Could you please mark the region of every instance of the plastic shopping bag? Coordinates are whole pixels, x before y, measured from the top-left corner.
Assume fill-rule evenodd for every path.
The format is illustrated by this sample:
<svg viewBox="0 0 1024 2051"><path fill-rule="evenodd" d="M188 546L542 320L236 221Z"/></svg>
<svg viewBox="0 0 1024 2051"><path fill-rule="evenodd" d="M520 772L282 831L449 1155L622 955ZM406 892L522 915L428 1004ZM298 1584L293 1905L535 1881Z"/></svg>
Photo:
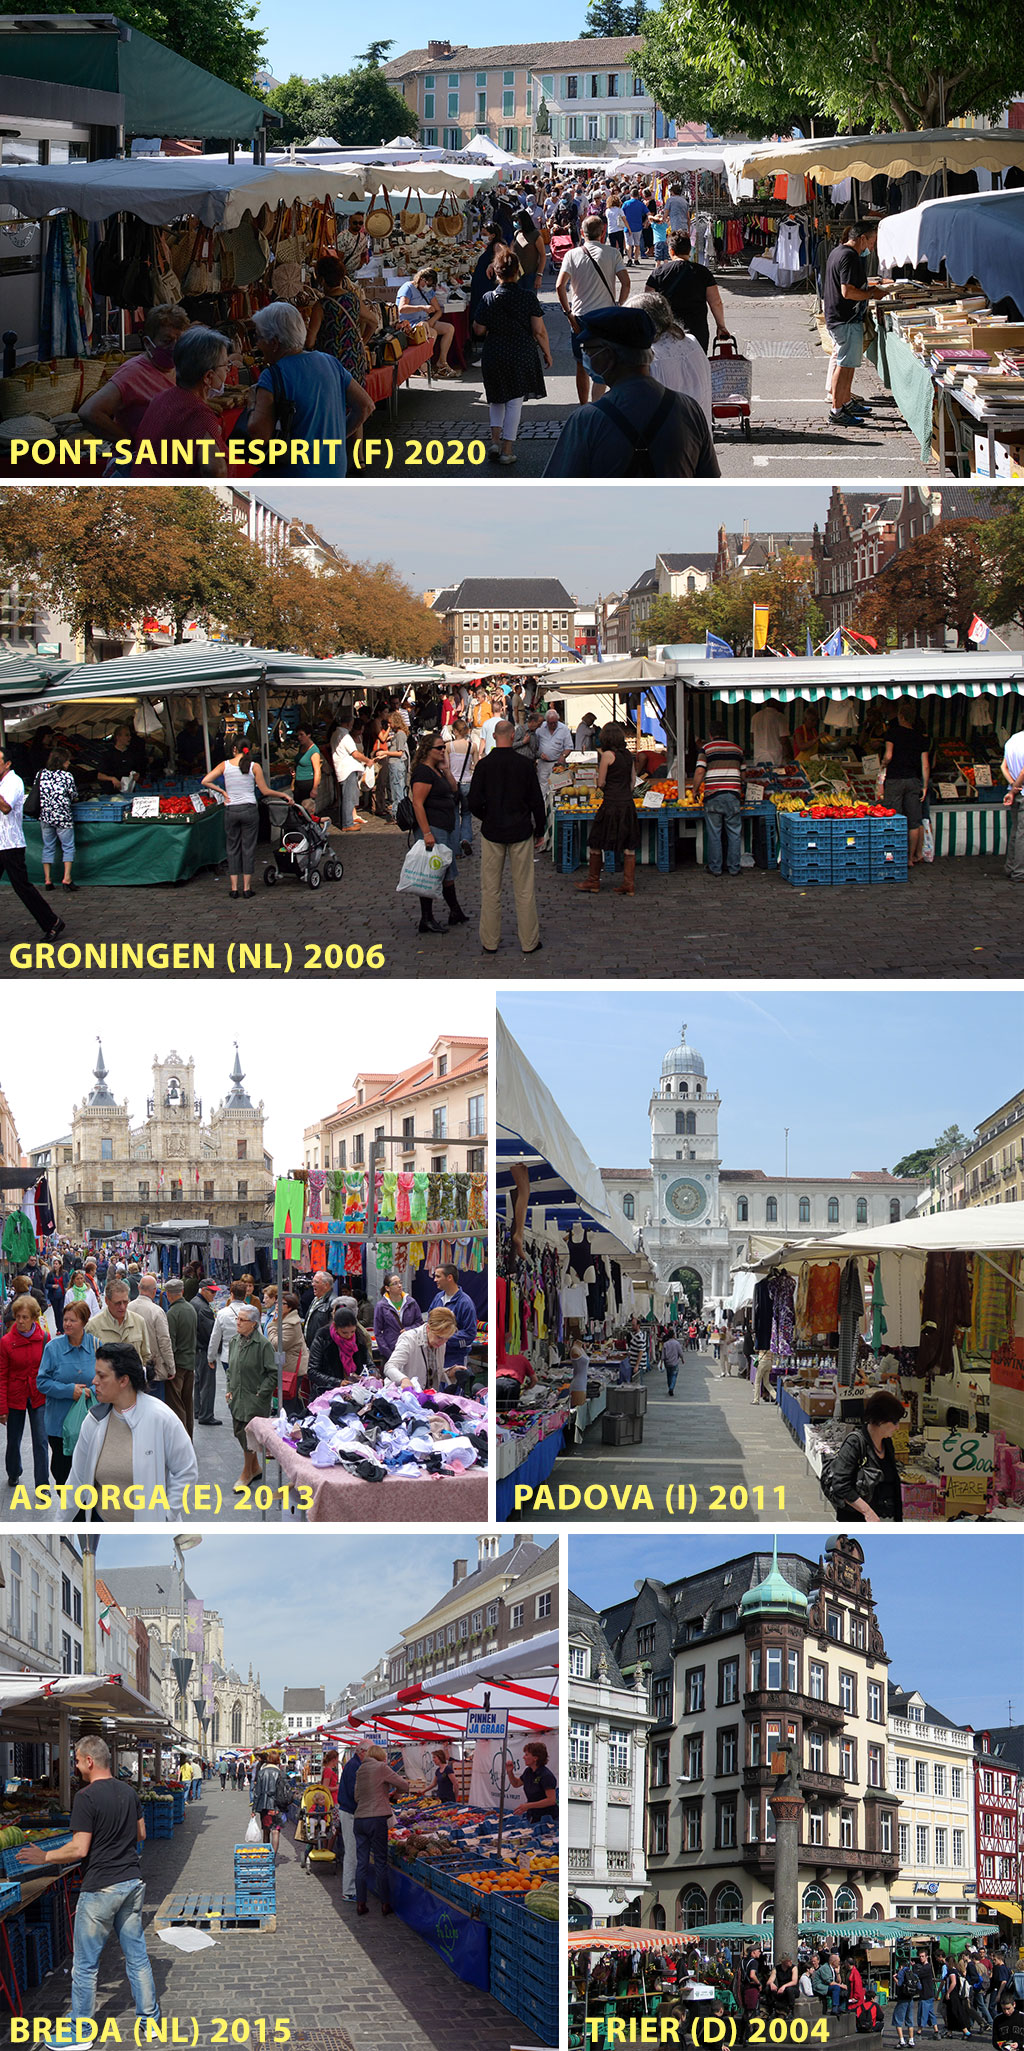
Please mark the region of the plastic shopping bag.
<svg viewBox="0 0 1024 2051"><path fill-rule="evenodd" d="M261 1844L263 1840L262 1828L259 1820L254 1812L245 1835L245 1842L249 1844Z"/></svg>
<svg viewBox="0 0 1024 2051"><path fill-rule="evenodd" d="M83 1423L90 1410L91 1397L84 1392L72 1405L65 1418L63 1426L63 1448L65 1456L70 1458L74 1453Z"/></svg>
<svg viewBox="0 0 1024 2051"><path fill-rule="evenodd" d="M429 851L422 840L417 840L409 849L404 859L396 893L409 892L423 896L437 896L441 894L447 870L452 860L451 849L436 842Z"/></svg>
<svg viewBox="0 0 1024 2051"><path fill-rule="evenodd" d="M925 819L922 848L922 860L927 863L935 862L935 844L933 827L930 819Z"/></svg>

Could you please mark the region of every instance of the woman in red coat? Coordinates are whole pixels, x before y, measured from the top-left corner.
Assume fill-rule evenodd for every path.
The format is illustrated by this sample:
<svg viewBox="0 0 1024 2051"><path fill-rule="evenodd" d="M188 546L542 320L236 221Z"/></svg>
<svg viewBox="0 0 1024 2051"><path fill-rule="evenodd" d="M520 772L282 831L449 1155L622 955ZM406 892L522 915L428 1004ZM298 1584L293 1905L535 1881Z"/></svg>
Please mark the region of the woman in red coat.
<svg viewBox="0 0 1024 2051"><path fill-rule="evenodd" d="M40 1322L40 1306L30 1294L17 1298L12 1325L0 1342L0 1423L7 1421L6 1466L8 1485L14 1488L21 1478L22 1466L21 1450L26 1414L29 1418L33 1453L34 1479L37 1487L46 1485L49 1473L49 1453L44 1416L45 1396L38 1390L37 1375L48 1335Z"/></svg>

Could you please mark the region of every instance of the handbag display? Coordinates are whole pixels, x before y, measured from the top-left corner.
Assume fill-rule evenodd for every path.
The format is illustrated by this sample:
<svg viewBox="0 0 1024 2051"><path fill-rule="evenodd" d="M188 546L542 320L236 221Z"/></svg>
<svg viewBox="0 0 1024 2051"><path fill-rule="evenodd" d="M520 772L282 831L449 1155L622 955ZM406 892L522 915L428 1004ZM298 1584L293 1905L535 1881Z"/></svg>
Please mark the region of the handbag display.
<svg viewBox="0 0 1024 2051"><path fill-rule="evenodd" d="M159 232L156 237L156 249L157 259L154 275L154 303L158 305L178 305L182 298L182 283L174 269L166 236Z"/></svg>
<svg viewBox="0 0 1024 2051"><path fill-rule="evenodd" d="M222 233L220 237L220 257L221 283L225 290L244 289L262 277L271 261L270 245L257 228L250 213L246 213L238 227Z"/></svg>
<svg viewBox="0 0 1024 2051"><path fill-rule="evenodd" d="M416 198L419 203L414 209L412 202L414 189L410 188L406 203L399 215L398 224L405 235L412 237L423 233L427 224L427 217L422 205L421 195L417 192Z"/></svg>
<svg viewBox="0 0 1024 2051"><path fill-rule="evenodd" d="M182 282L184 293L189 296L217 293L220 289L220 277L219 266L215 260L212 234L201 228L197 233L191 259Z"/></svg>
<svg viewBox="0 0 1024 2051"><path fill-rule="evenodd" d="M394 217L386 190L382 190L382 202L379 206L375 197L372 202L364 223L367 234L375 241L385 240L393 231L395 226Z"/></svg>
<svg viewBox="0 0 1024 2051"><path fill-rule="evenodd" d="M443 193L432 223L434 232L448 239L455 239L461 232L464 225L464 217L457 205L454 195Z"/></svg>

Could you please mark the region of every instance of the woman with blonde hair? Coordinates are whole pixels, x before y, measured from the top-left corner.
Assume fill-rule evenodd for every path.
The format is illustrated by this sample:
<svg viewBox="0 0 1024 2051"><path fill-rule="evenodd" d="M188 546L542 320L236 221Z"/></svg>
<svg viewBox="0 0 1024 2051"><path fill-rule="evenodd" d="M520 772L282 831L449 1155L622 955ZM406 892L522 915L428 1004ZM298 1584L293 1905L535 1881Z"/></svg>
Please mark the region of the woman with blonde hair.
<svg viewBox="0 0 1024 2051"><path fill-rule="evenodd" d="M448 1372L445 1362L445 1346L459 1329L453 1312L442 1305L428 1311L424 1324L401 1332L384 1369L384 1380L399 1383L414 1379L424 1388L454 1388L455 1368Z"/></svg>
<svg viewBox="0 0 1024 2051"><path fill-rule="evenodd" d="M355 1778L356 1902L358 1915L368 1914L367 1895L370 1866L374 1866L376 1890L380 1898L383 1916L391 1913L388 1861L388 1823L391 1816L391 1792L411 1793L410 1784L390 1768L384 1748L374 1745L367 1749Z"/></svg>

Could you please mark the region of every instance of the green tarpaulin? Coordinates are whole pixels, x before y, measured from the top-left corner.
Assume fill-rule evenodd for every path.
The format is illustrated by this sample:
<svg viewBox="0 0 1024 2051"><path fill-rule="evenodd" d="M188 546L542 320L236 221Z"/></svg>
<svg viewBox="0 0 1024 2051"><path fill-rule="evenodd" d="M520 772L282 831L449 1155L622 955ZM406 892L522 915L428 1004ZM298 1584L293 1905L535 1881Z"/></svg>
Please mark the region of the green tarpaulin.
<svg viewBox="0 0 1024 2051"><path fill-rule="evenodd" d="M199 870L223 862L226 856L223 813L220 809L171 822L143 821L76 823L75 881L81 885L146 885L185 881ZM31 881L42 884L41 837L38 821L25 820L28 871Z"/></svg>
<svg viewBox="0 0 1024 2051"><path fill-rule="evenodd" d="M922 458L926 463L930 459L933 429L934 386L931 374L925 361L902 336L883 327L867 352L875 364L880 378L891 392L909 428L919 443Z"/></svg>
<svg viewBox="0 0 1024 2051"><path fill-rule="evenodd" d="M193 642L113 659L102 664L84 663L67 668L56 687L41 694L56 703L121 696L159 696L170 692L241 688L264 680L269 686L324 687L350 685L357 688L403 689L411 684L437 680L441 672L425 666L356 656L319 660L294 653L221 643Z"/></svg>
<svg viewBox="0 0 1024 2051"><path fill-rule="evenodd" d="M267 124L279 120L260 103L112 15L100 15L60 28L9 31L0 35L0 69L6 74L124 94L126 133L131 136L249 139Z"/></svg>

